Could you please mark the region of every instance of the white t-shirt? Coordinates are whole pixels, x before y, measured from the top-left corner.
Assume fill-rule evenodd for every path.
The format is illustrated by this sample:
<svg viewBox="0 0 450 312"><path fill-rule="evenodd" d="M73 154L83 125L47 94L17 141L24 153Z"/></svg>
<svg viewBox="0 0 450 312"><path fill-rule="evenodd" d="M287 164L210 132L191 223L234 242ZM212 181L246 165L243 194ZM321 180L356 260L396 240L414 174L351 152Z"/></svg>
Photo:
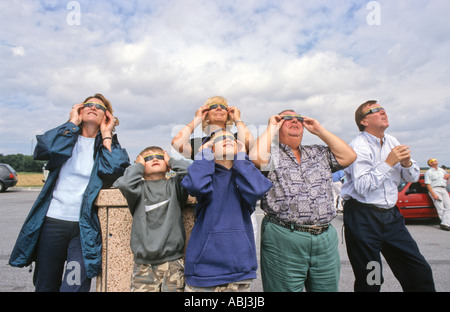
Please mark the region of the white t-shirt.
<svg viewBox="0 0 450 312"><path fill-rule="evenodd" d="M94 148L95 138L87 138L80 135L73 149L72 156L63 164L54 190L53 195L47 214L48 217L68 221L78 222L84 192L89 182L94 162Z"/></svg>
<svg viewBox="0 0 450 312"><path fill-rule="evenodd" d="M425 172L424 179L425 184L428 184L432 186L430 187L446 187L447 183L446 179L444 179L444 175L448 173L443 169L438 167L436 169L431 167L428 171Z"/></svg>

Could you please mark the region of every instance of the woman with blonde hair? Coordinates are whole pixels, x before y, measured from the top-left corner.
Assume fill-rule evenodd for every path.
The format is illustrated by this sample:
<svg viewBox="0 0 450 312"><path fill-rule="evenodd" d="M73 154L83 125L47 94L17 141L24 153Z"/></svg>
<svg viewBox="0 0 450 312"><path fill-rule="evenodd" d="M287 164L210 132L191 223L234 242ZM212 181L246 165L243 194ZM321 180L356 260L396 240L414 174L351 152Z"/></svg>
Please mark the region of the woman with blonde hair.
<svg viewBox="0 0 450 312"><path fill-rule="evenodd" d="M247 154L253 142L253 137L245 124L241 119L241 114L239 109L235 106L229 107L226 98L219 96L215 96L208 99L203 106L198 108L192 121L182 128L172 141L172 145L176 151L177 151L187 158L193 159L201 146L208 141L212 133L220 129L225 129L230 128L233 124L237 127L237 132L235 135L240 141L245 143ZM193 133L195 128L200 124L202 125L202 129L206 136L199 138L190 138Z"/></svg>
<svg viewBox="0 0 450 312"><path fill-rule="evenodd" d="M46 167L49 172L48 179L33 206L22 228L9 260L10 265L18 267L28 266L34 261L36 265L33 280L37 291L90 291L91 279L100 273L101 267L102 244L98 215L93 203L101 188L110 187L129 165L129 159L126 150L121 148L114 131L119 122L115 117L110 103L101 93L89 97L82 103L74 105L71 110L69 121L57 127L37 136L37 145L34 152L34 160L48 160Z"/></svg>

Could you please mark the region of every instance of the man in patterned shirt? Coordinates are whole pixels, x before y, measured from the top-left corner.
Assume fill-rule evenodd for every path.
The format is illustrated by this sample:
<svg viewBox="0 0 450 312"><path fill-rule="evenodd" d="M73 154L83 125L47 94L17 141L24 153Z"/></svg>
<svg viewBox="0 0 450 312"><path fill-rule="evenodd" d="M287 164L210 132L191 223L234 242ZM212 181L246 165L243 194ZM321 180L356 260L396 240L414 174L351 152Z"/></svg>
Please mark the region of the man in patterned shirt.
<svg viewBox="0 0 450 312"><path fill-rule="evenodd" d="M271 117L266 131L259 137L255 146L250 155L257 167L264 171L268 171L267 176L274 186L262 199L261 208L267 213L262 223L261 240L261 271L264 291L302 291L304 287L309 291L338 291L340 264L337 233L330 223L336 213L333 203L332 186L332 173L349 165L356 159L356 154L345 142L321 126L317 120L307 117L303 117L291 110L287 110ZM303 134L305 128L311 133L319 137L327 146L318 145L306 146L301 145Z"/></svg>

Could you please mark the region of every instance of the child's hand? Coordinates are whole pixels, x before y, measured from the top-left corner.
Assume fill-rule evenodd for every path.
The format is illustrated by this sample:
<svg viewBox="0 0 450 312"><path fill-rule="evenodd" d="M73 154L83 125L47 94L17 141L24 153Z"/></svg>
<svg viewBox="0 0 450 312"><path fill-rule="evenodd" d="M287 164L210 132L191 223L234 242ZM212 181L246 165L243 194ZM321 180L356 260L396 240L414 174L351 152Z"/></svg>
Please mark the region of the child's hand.
<svg viewBox="0 0 450 312"><path fill-rule="evenodd" d="M139 154L136 158L135 163L139 163L143 165L144 166L145 166L145 162L144 158L140 155Z"/></svg>
<svg viewBox="0 0 450 312"><path fill-rule="evenodd" d="M214 141L215 140L211 139L210 140L200 147L199 151L200 151L204 149L212 149L213 144L214 146Z"/></svg>
<svg viewBox="0 0 450 312"><path fill-rule="evenodd" d="M170 169L169 164L170 156L168 154L166 150L164 150L164 160L168 169L169 171Z"/></svg>
<svg viewBox="0 0 450 312"><path fill-rule="evenodd" d="M236 140L237 148L237 152L240 153L238 152L242 152L246 153L246 151L245 144L239 140Z"/></svg>

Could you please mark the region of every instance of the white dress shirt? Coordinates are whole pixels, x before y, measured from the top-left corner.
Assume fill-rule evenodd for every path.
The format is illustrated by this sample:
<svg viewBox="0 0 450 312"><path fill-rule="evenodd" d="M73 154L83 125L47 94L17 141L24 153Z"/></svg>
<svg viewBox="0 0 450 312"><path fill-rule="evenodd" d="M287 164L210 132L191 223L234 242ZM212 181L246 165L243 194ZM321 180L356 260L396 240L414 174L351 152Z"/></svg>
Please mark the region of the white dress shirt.
<svg viewBox="0 0 450 312"><path fill-rule="evenodd" d="M398 186L401 180L408 182L415 182L419 179L420 169L416 162L411 159L412 164L409 168L405 168L399 163L392 167L388 165L385 161L392 149L400 144L395 137L385 134L381 144L380 139L364 131L359 134L349 145L353 148L357 155L356 161L344 170L345 176L345 181L342 187L341 196L344 200L348 200L352 198L360 202L374 205L380 208L392 208L396 204L398 196Z"/></svg>

